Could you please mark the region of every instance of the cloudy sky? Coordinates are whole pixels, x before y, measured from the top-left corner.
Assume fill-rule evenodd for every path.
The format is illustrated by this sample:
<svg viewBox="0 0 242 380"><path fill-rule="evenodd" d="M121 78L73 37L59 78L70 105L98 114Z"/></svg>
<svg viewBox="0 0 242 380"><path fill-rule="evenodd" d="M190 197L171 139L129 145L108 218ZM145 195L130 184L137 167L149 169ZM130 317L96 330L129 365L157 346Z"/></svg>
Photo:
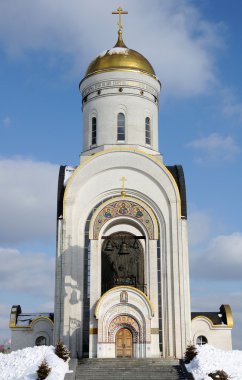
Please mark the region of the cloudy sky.
<svg viewBox="0 0 242 380"><path fill-rule="evenodd" d="M23 311L53 311L55 244L55 221L58 166L62 164L77 165L82 147L81 97L78 92L78 85L84 74L89 62L100 52L113 46L116 42L117 20L110 12L121 5L130 12L124 18L124 39L127 46L139 51L149 59L162 83L159 116L159 133L160 150L164 155L165 165L182 164L185 170L188 202L192 306L193 311L217 311L222 303L231 305L234 317L234 348L242 349L242 203L241 199L242 187L242 83L241 78L242 56L242 25L241 20L242 4L238 1L216 0L125 0L121 1L75 0L0 0L0 208L1 212L0 225L0 341L9 336L8 323L11 304L21 304Z"/></svg>

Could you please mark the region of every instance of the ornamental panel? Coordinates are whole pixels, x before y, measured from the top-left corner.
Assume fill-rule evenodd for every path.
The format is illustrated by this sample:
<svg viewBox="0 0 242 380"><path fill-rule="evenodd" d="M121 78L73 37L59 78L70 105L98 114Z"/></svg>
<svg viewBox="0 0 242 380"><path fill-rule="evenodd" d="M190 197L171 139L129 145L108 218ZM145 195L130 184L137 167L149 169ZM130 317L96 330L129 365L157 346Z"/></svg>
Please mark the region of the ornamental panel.
<svg viewBox="0 0 242 380"><path fill-rule="evenodd" d="M94 225L94 233L93 235L95 240L97 240L101 229L106 222L112 219L119 217L125 217L135 219L139 221L145 228L148 234L150 240L154 240L154 226L153 221L149 213L145 210L143 206L135 202L126 200L118 200L120 201L115 201L105 206L98 214L95 220Z"/></svg>
<svg viewBox="0 0 242 380"><path fill-rule="evenodd" d="M136 320L132 317L128 315L119 315L112 320L109 327L109 332L108 336L109 342L114 342L116 333L120 328L127 328L131 330L133 334L133 337L134 343L141 343L143 340L143 333L142 329L140 329L138 324Z"/></svg>

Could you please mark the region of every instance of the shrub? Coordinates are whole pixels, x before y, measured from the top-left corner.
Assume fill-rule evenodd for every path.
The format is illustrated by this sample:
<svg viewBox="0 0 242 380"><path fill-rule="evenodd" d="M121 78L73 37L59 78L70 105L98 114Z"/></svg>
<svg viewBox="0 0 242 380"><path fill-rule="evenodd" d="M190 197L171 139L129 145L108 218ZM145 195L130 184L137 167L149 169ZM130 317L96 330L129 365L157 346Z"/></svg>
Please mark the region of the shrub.
<svg viewBox="0 0 242 380"><path fill-rule="evenodd" d="M225 371L221 370L217 370L216 372L210 373L207 375L210 377L214 380L229 380L230 378L230 377Z"/></svg>
<svg viewBox="0 0 242 380"><path fill-rule="evenodd" d="M185 352L184 359L186 364L190 363L197 355L198 353L196 347L194 345L190 344L191 345L188 345Z"/></svg>
<svg viewBox="0 0 242 380"><path fill-rule="evenodd" d="M50 372L51 372L51 368L49 367L47 362L45 361L47 360L43 360L41 364L39 366L37 370L37 380L42 380L46 379Z"/></svg>
<svg viewBox="0 0 242 380"><path fill-rule="evenodd" d="M64 343L60 341L56 343L55 353L57 356L65 361L67 361L70 357L70 352L67 347L63 344Z"/></svg>

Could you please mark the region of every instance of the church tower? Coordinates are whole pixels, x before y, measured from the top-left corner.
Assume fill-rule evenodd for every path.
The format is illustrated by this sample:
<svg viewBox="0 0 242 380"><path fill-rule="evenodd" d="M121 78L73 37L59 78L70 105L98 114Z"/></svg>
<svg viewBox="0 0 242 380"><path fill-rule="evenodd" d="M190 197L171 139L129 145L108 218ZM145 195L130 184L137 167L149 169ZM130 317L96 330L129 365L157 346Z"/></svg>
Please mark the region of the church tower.
<svg viewBox="0 0 242 380"><path fill-rule="evenodd" d="M83 150L78 167L60 167L58 192L57 245L55 312L55 341L61 339L71 350L73 357L107 358L120 357L146 358L151 357L181 357L191 339L191 318L188 261L186 196L182 166L165 166L158 148L158 118L159 96L161 86L152 66L144 56L126 46L122 36L121 14L127 13L118 8L119 24L117 45L97 56L90 64L80 84L83 116Z"/></svg>

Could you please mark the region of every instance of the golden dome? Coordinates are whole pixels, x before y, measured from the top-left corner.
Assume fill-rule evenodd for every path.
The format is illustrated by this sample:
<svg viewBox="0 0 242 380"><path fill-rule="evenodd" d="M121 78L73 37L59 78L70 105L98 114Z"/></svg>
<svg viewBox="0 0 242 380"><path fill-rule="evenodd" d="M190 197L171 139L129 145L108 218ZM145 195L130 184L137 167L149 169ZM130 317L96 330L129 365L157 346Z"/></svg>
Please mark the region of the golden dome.
<svg viewBox="0 0 242 380"><path fill-rule="evenodd" d="M86 72L85 77L104 72L109 71L136 71L145 73L155 77L155 73L153 67L145 57L136 51L131 49L127 48L123 41L122 36L122 32L119 32L118 40L113 49L107 50L102 53L91 62Z"/></svg>

